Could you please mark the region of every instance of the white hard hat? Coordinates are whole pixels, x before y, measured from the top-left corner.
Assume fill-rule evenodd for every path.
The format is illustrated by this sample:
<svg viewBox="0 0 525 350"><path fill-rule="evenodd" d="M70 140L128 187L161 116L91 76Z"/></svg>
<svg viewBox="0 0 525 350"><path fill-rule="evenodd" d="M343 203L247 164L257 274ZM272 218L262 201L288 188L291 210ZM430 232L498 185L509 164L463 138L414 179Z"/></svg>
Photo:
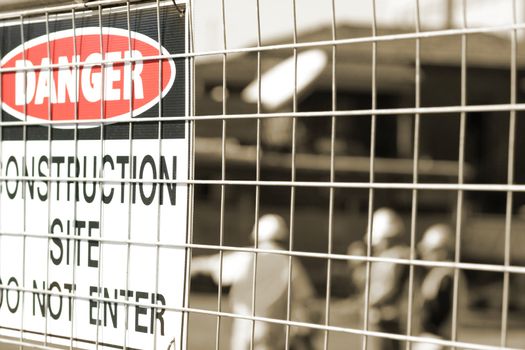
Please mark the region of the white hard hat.
<svg viewBox="0 0 525 350"><path fill-rule="evenodd" d="M398 237L402 235L404 231L404 225L403 221L399 215L393 210L385 207L376 210L373 214L372 236L371 238L372 246L376 246L384 240L390 238Z"/></svg>
<svg viewBox="0 0 525 350"><path fill-rule="evenodd" d="M452 230L449 225L443 224L435 224L427 229L424 234L422 239L418 245L419 250L423 252L427 252L432 251L438 249L445 249L451 251L453 247L453 234Z"/></svg>
<svg viewBox="0 0 525 350"><path fill-rule="evenodd" d="M259 242L277 241L281 241L285 240L288 236L288 231L287 226L285 220L281 216L274 214L266 214L259 218L258 223L258 238ZM255 240L255 224L252 233L252 240L256 241Z"/></svg>
<svg viewBox="0 0 525 350"><path fill-rule="evenodd" d="M433 343L416 342L412 343L412 350L441 350L445 348L442 345ZM442 339L441 337L435 334L429 333L423 333L419 336L422 338L439 339L437 340Z"/></svg>

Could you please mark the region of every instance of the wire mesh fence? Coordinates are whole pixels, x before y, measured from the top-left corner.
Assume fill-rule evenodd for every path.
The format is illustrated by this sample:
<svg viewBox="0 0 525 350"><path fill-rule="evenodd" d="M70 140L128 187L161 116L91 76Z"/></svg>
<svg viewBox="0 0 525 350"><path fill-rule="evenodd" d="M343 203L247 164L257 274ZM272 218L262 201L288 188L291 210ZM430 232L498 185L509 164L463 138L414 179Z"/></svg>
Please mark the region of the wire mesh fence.
<svg viewBox="0 0 525 350"><path fill-rule="evenodd" d="M257 0L234 7L231 2L101 0L0 14L1 195L0 201L0 342L7 347L50 349L62 348L227 349L457 348L480 349L525 348L522 292L525 269L523 254L523 165L519 117L524 108L521 1L507 1L509 23L469 25L469 12L476 9L475 1L442 1L445 27L427 26L424 1L409 1L406 24L382 25L389 2L372 0L358 5L369 20L357 24L339 19L349 5L333 0L316 3L307 10L325 16L324 27L302 24L309 15L300 1L293 0L284 8L269 8L273 1ZM235 35L249 25L254 41L240 44ZM288 27L288 37L263 35L278 24ZM440 223L439 234L428 233ZM214 38L211 47L200 44Z"/></svg>

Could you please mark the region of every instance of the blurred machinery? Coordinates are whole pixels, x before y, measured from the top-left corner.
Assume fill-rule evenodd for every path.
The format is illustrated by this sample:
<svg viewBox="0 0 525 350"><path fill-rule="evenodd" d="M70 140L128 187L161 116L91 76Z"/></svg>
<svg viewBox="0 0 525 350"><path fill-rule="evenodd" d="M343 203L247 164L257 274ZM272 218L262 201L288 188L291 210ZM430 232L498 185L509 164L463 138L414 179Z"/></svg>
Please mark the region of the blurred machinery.
<svg viewBox="0 0 525 350"><path fill-rule="evenodd" d="M511 41L503 36L476 34L468 36L467 55L467 105L483 106L467 116L464 178L466 183L505 184L507 179L508 111L499 111L490 105L509 103ZM423 109L420 127L418 179L423 183L458 183L459 115L452 107L461 105L461 39L457 36L437 36L420 39L421 87L420 104ZM391 111L378 115L376 134L375 181L391 183L412 182L413 170L414 119L413 112L415 97L415 39L378 41L376 74L377 108ZM226 80L223 84L222 61L196 61L196 115L222 115L223 95L226 99L227 122L225 146L226 179L255 179L256 149L256 120L241 115L256 113L258 96L256 53L227 55ZM337 46L335 61L337 93L337 111L354 111L354 115L338 114L334 145L336 182L368 182L370 167L370 147L372 72L372 44L355 42L350 39L371 36L371 28L338 26L337 39L348 38L349 44ZM297 88L295 92L296 111L303 114L297 118L295 167L298 181L328 181L330 169L330 118L321 112L331 110L332 45L297 50ZM465 194L461 257L466 261L502 263L504 243L501 238L504 229L505 191L469 191ZM260 111L284 116L293 110L295 73L292 48L266 50L261 53L261 82ZM299 189L295 203L295 249L309 251L327 251L328 189ZM291 175L292 118L262 118L261 180L289 180ZM368 201L368 190L342 188L336 190L334 205L334 253L342 253L350 242L360 239L365 231ZM196 122L196 177L206 179L221 178L221 120L204 120ZM249 238L240 233L248 231L253 215L254 192L244 186L228 186L225 223L231 244L247 244ZM419 191L417 224L418 238L424 228L437 221L455 223L457 195L455 191ZM290 197L288 188L262 187L261 210L278 212L289 217ZM386 205L404 212L407 224L412 199L410 190L375 190L375 207ZM218 204L219 189L202 185L196 194L196 212L213 212ZM525 224L518 216L513 220L512 263L525 263L525 256L517 247L525 245L525 235L518 233ZM515 183L525 183L525 137L516 137ZM207 220L196 224L196 238L205 242L215 242L217 221ZM298 42L330 40L331 28L324 28L300 35ZM516 214L525 201L521 193L515 193L513 205ZM522 82L524 58L518 50L518 79ZM380 35L396 35L404 31L400 29L380 29ZM323 262L308 261L316 271L323 271ZM525 98L521 82L518 91L518 101ZM518 121L517 136L525 126ZM278 46L290 41L264 43ZM466 244L474 239L481 244Z"/></svg>

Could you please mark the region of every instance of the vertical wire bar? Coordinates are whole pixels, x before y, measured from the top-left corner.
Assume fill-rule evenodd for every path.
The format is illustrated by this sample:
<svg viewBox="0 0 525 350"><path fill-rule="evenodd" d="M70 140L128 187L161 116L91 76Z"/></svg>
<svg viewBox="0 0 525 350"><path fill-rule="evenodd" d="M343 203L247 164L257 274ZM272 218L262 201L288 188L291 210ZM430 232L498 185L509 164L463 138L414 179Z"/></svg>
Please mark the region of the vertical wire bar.
<svg viewBox="0 0 525 350"><path fill-rule="evenodd" d="M259 242L259 227L260 195L260 189L259 185L256 185L255 190L255 203L254 214L255 218L254 231L254 248L258 250ZM257 285L256 281L257 273L258 253L254 251L253 256L252 286L251 307L251 315L253 318L256 314L256 291ZM259 118L257 123L256 148L256 182L260 182L260 158L261 154L260 143L260 120ZM257 72L258 85L257 106L257 111L259 115L261 111L261 88L260 55L260 51L258 51ZM254 350L255 327L256 323L253 319L251 322L250 339L250 350ZM260 21L259 0L257 0L257 14L258 30L257 37L259 48L261 44ZM226 19L224 15L222 19Z"/></svg>
<svg viewBox="0 0 525 350"><path fill-rule="evenodd" d="M22 187L23 211L23 215L22 232L26 233L26 213L27 215L26 201L25 180L21 179ZM25 37L24 30L24 18L22 14L20 17L20 31L24 64L24 68L26 67ZM23 342L24 336L24 310L26 290L22 291L21 316L20 342ZM24 107L23 105L24 122L27 122L27 82L27 75L28 71L24 70L24 82L23 86L24 90ZM26 237L24 234L22 248L23 246L22 259L22 286L25 290L25 270L26 248ZM23 124L23 149L24 159L27 159L27 125ZM22 175L27 172L25 160L22 165ZM19 349L22 350L23 346L19 344Z"/></svg>
<svg viewBox="0 0 525 350"><path fill-rule="evenodd" d="M254 248L258 249L259 228L258 224L259 220L260 202L260 187L258 183L255 187L255 201L254 216L255 220L254 233ZM260 181L260 170L261 148L261 119L257 117L256 132L256 171L255 178L257 183ZM258 86L256 107L257 109L257 114L260 115L261 111L261 52L257 50L257 77L256 77ZM257 259L257 253L255 253L253 263L252 305L252 316L255 316L256 279ZM257 44L260 49L262 43L261 34L260 7L260 1L256 0L257 33ZM252 322L250 347L253 349L253 340L255 328L255 322Z"/></svg>
<svg viewBox="0 0 525 350"><path fill-rule="evenodd" d="M372 217L374 208L374 187L369 187L369 199L367 225L368 229L366 234L367 246L366 250L367 258L372 257L372 249L371 251L373 223ZM369 310L370 282L371 272L371 261L367 259L366 263L364 301L363 329L368 332ZM374 174L375 166L375 151L376 129L376 121L377 117L374 112L371 116L370 150L370 159L369 182L371 186L375 180ZM377 41L373 41L372 44L372 97L371 106L373 112L377 107L377 83L376 79L377 69ZM376 0L372 0L372 36L376 38L377 32L376 5ZM364 335L362 343L362 349L366 350L368 345L368 336Z"/></svg>
<svg viewBox="0 0 525 350"><path fill-rule="evenodd" d="M103 158L105 150L104 131L105 133L104 125L106 124L102 122L100 125L100 158L101 162L100 166L99 177L103 180L99 182L99 188L102 197L102 195L104 188L104 179ZM103 122L105 114L105 101L104 103L105 87L104 81L105 79L105 65L102 63L100 64L101 72L100 76L101 80L100 118ZM97 282L97 292L100 293L103 267L103 257L104 243L100 243L98 255ZM99 48L101 56L101 60L105 61L105 54L103 42L102 15L102 9L101 5L98 5L99 38ZM96 333L95 346L97 350L99 347L100 325L100 301L97 299L97 312ZM100 237L103 238L104 216L104 204L101 197L99 212L99 220L100 224L99 227Z"/></svg>
<svg viewBox="0 0 525 350"><path fill-rule="evenodd" d="M130 294L129 291L131 247L131 242L130 244L132 229L131 231L132 217L132 183L128 183L128 234L126 248L127 249L126 256L126 267L125 296L126 303L127 301L128 303ZM128 134L129 150L130 178L133 167L133 122L129 121ZM125 321L123 345L126 350L127 347L129 320L129 304L125 304ZM128 50L131 50L131 40L130 17L130 2L126 1L126 16L128 35ZM130 120L133 116L133 102L130 97L129 105Z"/></svg>
<svg viewBox="0 0 525 350"><path fill-rule="evenodd" d="M508 153L507 176L507 184L511 185L514 181L514 167L515 145L516 121L516 111L511 109L509 119ZM503 276L503 288L502 303L501 328L500 347L506 347L507 343L508 314L509 300L509 292L510 274L506 269ZM517 30L513 29L511 33L510 92L510 104L515 105L517 101ZM510 265L510 252L511 230L512 221L513 191L507 191L506 196L505 230L504 247L504 266L507 267ZM513 24L517 24L516 0L512 0L512 8Z"/></svg>
<svg viewBox="0 0 525 350"><path fill-rule="evenodd" d="M190 306L191 274L191 260L193 251L191 247L185 247L186 260L185 283L185 291L183 305L186 309ZM196 103L195 94L195 56L190 56L185 58L189 60L191 85L190 88L190 105L186 111L190 116L194 116ZM189 202L187 220L188 218L188 233L185 241L191 244L193 243L193 224L194 202L194 184L190 183L188 185ZM189 34L189 42L186 47L186 53L195 53L194 42L194 29L193 31L194 15L193 0L188 1L187 19ZM196 121L186 121L188 127L191 122L191 134L187 137L191 137L190 142L190 158L189 179L194 181L195 167L195 149ZM180 343L183 349L188 348L187 340L187 336L189 328L189 312L183 311L182 317L183 327L183 331L182 338Z"/></svg>
<svg viewBox="0 0 525 350"><path fill-rule="evenodd" d="M221 183L220 192L220 213L219 236L219 245L221 248L219 251L219 276L217 298L217 311L222 312L222 287L223 261L224 253L222 249L224 242L224 222L225 200L225 185ZM222 56L222 115L226 117L227 111L227 95L226 93L227 85L226 81L227 77L227 55L225 51ZM226 132L227 124L225 119L222 120L221 139L221 181L225 181L226 177ZM225 4L224 0L220 0L221 10L221 15L223 30L223 46L224 50L227 50L227 41ZM215 349L219 350L220 344L221 316L217 316L216 325L216 330Z"/></svg>
<svg viewBox="0 0 525 350"><path fill-rule="evenodd" d="M413 188L412 193L411 218L410 231L410 260L415 260L416 256L416 230L417 220L418 198L418 190ZM413 177L412 181L415 186L418 182L419 152L420 126L420 114L416 113L414 117L413 162ZM415 108L418 109L421 105L421 61L420 57L421 51L420 39L418 37L415 42ZM408 291L407 329L407 336L412 335L412 329L414 293L414 265L410 263L409 268ZM416 33L421 32L420 11L420 0L415 0L415 25ZM406 341L406 349L410 350L412 345L410 341Z"/></svg>
<svg viewBox="0 0 525 350"><path fill-rule="evenodd" d="M462 228L463 210L464 192L460 189L457 193L457 198L455 238L455 244L454 263L457 264L460 262L461 236ZM460 114L460 126L458 164L458 184L462 185L464 182L465 144L466 130L466 114L463 110ZM461 107L465 107L467 103L467 38L466 34L462 34L461 39ZM451 339L454 343L457 339L458 323L458 304L459 282L459 270L456 266L454 270L453 283L453 292L451 332ZM466 0L462 0L462 28L467 29L467 19Z"/></svg>
<svg viewBox="0 0 525 350"><path fill-rule="evenodd" d="M158 105L158 116L159 120L158 125L158 136L157 140L158 144L159 164L161 164L162 148L162 123L160 119L162 116L162 98L160 97ZM161 31L160 26L161 25L160 18L160 2L157 0L156 7L157 26L158 46L158 54L161 58L163 54L162 49ZM155 248L156 252L156 260L155 267L156 265L155 280L155 295L158 295L159 275L160 246L157 244ZM160 197L161 193L160 192L157 204L157 231L156 242L160 244L161 230L160 226L161 224L161 214ZM158 62L159 63L158 86L158 92L159 96L162 96L162 76L163 72L162 67L164 60L160 58ZM153 324L153 350L157 349L157 323L156 320ZM130 72L130 88L132 99L134 95L132 78L132 63L130 62L131 67ZM155 314L158 312L156 307L150 310ZM154 299L154 304L156 304L158 300ZM158 191L162 191L161 186Z"/></svg>
<svg viewBox="0 0 525 350"><path fill-rule="evenodd" d="M49 14L46 11L45 18L47 55L49 59L50 64L52 64L52 58L50 44ZM46 286L49 286L49 263L51 256L51 251L50 246L51 238L47 238L47 249L46 272ZM48 125L48 130L48 159L51 165L52 149L52 125ZM45 315L44 338L44 345L48 346L48 308L45 306L44 311ZM48 190L47 221L47 233L49 231L51 220L51 191ZM52 120L51 93L51 84L48 85L48 101L47 105L49 122ZM48 75L49 81L52 81L53 72L52 68L48 68ZM51 187L52 181L48 180L47 184L49 190ZM51 167L50 165L48 170L50 178L52 176L51 171Z"/></svg>
<svg viewBox="0 0 525 350"><path fill-rule="evenodd" d="M335 165L336 117L332 115L331 120L330 160L330 183L335 182ZM329 206L328 239L328 254L332 254L333 246L333 227L334 201L335 191L334 187L329 187ZM329 257L327 263L326 293L325 312L325 325L328 326L330 322L331 285L332 261ZM336 45L334 44L331 51L332 55L331 82L332 80L331 88L332 92L331 109L335 112L337 108L337 96L336 73ZM331 0L331 28L332 40L336 41L336 17L335 0ZM324 336L324 350L328 350L329 338L329 331L325 329Z"/></svg>
<svg viewBox="0 0 525 350"><path fill-rule="evenodd" d="M289 238L289 251L293 252L295 221L295 211L296 189L293 185L290 188L290 215ZM292 288L293 266L293 257L289 254L288 261L288 273L287 296L287 309L286 311L287 321L291 321L292 303ZM291 153L291 182L294 183L296 179L296 127L297 119L292 116L292 138L291 142L292 146ZM297 111L297 48L293 47L294 73L294 84L292 96L292 109L294 116ZM297 25L296 0L292 0L293 41L292 43L297 44ZM288 349L290 345L290 327L287 323L285 330L285 348Z"/></svg>
<svg viewBox="0 0 525 350"><path fill-rule="evenodd" d="M75 23L75 9L72 9L71 13L72 19L73 41L73 57L72 61L75 64L73 68L74 72L74 89L75 87L74 98L75 102L74 109L74 117L75 123L74 128L74 159L78 159L78 123L75 121L78 121L79 87L79 66L77 65L80 60L77 50L76 21ZM73 301L71 304L71 318L70 341L69 349L73 350L74 338L74 327L76 296L75 297L76 291L76 266L77 254L79 254L80 241L74 242L72 272L72 280L73 278L72 287ZM78 182L74 184L73 211L73 217L75 221L77 218L77 200L79 187ZM77 163L75 160L74 167L74 175L76 178L77 170Z"/></svg>

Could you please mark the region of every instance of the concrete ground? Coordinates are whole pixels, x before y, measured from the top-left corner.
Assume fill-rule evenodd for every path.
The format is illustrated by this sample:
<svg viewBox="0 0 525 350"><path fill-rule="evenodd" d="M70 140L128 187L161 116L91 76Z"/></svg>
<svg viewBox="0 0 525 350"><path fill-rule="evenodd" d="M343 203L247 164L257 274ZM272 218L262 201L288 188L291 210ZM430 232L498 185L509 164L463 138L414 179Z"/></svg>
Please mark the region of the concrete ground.
<svg viewBox="0 0 525 350"><path fill-rule="evenodd" d="M500 341L501 312L488 310L478 311L470 310L467 315L459 315L458 340L473 343L498 346ZM190 315L188 335L189 349L194 350L204 350L215 349L217 325L217 317L205 315ZM344 327L361 328L357 310L360 306L356 301L340 299L331 301L331 325ZM508 337L508 347L525 349L525 315L522 310L520 313L510 313L507 337ZM328 349L359 349L362 341L360 336L337 332L329 332ZM217 297L211 294L193 293L191 299L192 307L210 310L216 310L217 304ZM231 328L231 319L223 317L220 323L220 349L229 349L229 336ZM316 349L323 349L324 333L318 332L315 339ZM324 311L324 300L320 299L312 307ZM226 312L229 304L225 298L223 305Z"/></svg>

